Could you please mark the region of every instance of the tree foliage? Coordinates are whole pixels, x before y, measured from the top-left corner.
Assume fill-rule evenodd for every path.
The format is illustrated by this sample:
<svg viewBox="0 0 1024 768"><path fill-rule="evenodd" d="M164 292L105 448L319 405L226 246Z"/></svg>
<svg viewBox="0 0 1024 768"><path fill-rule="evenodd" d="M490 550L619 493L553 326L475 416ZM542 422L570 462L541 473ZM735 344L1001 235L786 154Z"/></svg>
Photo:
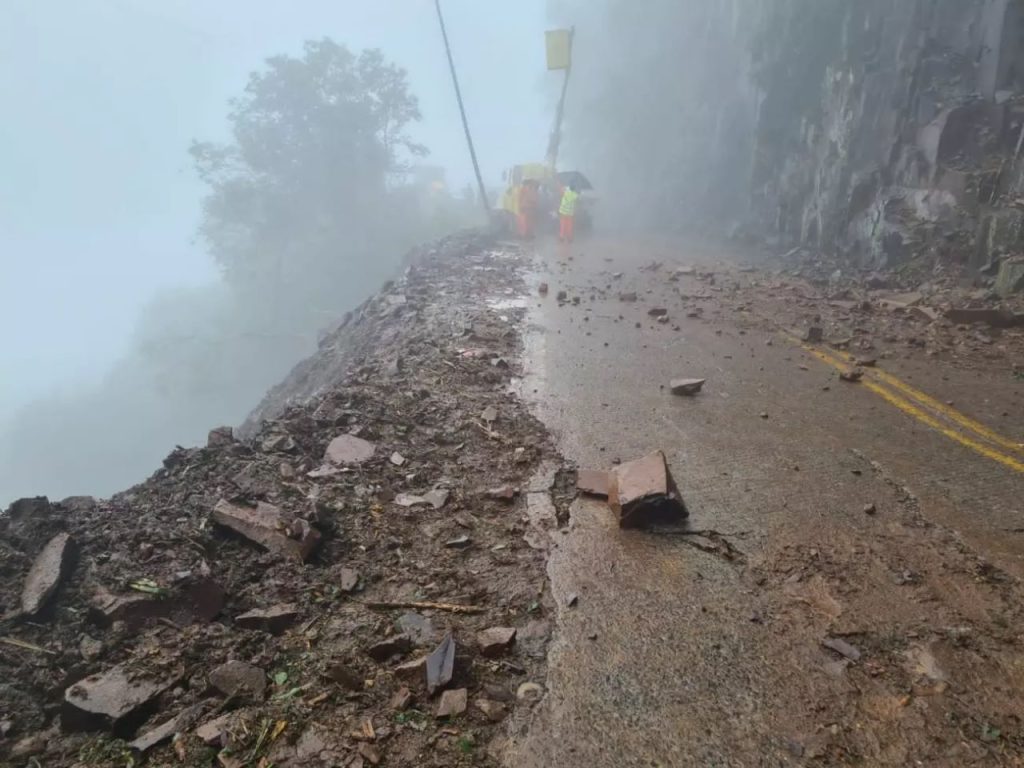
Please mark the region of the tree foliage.
<svg viewBox="0 0 1024 768"><path fill-rule="evenodd" d="M251 75L243 96L232 102L229 118L233 140L229 144L194 143L190 151L201 179L209 186L200 232L231 286L279 298L279 304L294 306L296 298L324 303L324 308L337 309L337 288L380 260L380 252L399 248L393 220L398 183L410 159L426 152L409 137L408 127L420 118L417 100L409 91L405 71L387 61L378 49L355 54L343 46L326 39L305 43L302 57L278 56L268 59L266 69Z"/></svg>

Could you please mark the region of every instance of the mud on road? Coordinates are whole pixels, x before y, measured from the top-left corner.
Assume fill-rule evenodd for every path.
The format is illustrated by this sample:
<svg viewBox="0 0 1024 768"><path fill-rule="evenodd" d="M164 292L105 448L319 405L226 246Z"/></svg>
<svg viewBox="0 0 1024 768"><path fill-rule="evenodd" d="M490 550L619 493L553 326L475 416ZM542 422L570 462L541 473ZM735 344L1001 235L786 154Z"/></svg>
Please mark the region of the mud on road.
<svg viewBox="0 0 1024 768"><path fill-rule="evenodd" d="M838 286L798 265L749 264L674 246L592 241L567 252L529 250L468 234L417 253L405 275L346 317L238 431L215 429L206 448L175 449L149 480L110 499L22 500L1 519L0 744L5 764L24 766L222 765L564 766L1021 765L1024 753L1020 722L1022 585L1020 437L1024 432L1017 367L1024 338L1018 329L990 330L933 319L926 310L948 293L890 311L856 282ZM664 451L690 514L688 529L622 530L604 502L575 497L574 466L601 469L658 450ZM674 396L669 382L682 378L706 379L697 394ZM865 372L855 383L839 379L859 358Z"/></svg>
<svg viewBox="0 0 1024 768"><path fill-rule="evenodd" d="M855 282L829 286L830 266L817 275L780 261L742 263L724 254L674 245L597 240L541 252L539 280L549 284L549 296L532 301L525 390L567 458L584 467L602 468L658 448L665 451L690 513L690 528L714 532L712 540L618 530L603 503L582 499L573 506L570 532L549 559L553 596L563 609L552 648L549 697L513 764L524 766L1020 765L1024 752L1019 718L1023 542L1020 535L1024 478L1015 468L1024 434L1019 371L1024 332L958 324L880 303L880 293ZM683 376L708 379L696 397L673 397L668 383ZM839 374L867 356L877 358L857 384L840 380ZM925 296L926 308L964 299L952 289ZM813 325L822 329L818 343L800 341ZM892 294L910 290L894 281ZM912 391L932 395L925 404Z"/></svg>

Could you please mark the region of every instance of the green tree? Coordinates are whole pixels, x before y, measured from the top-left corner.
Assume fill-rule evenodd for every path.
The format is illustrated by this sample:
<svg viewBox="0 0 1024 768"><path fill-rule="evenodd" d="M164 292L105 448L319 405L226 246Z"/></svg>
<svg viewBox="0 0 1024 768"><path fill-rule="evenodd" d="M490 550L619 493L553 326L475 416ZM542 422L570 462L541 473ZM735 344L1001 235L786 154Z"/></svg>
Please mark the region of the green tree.
<svg viewBox="0 0 1024 768"><path fill-rule="evenodd" d="M301 58L278 56L268 59L266 69L251 75L243 96L231 102L229 118L233 140L229 144L194 143L190 151L201 179L209 186L199 231L232 288L252 293L294 327L309 328L324 324L327 317L365 294L368 281L385 277L409 242L400 188L410 158L425 154L425 149L411 140L407 130L420 116L417 100L409 91L405 71L386 61L378 49L355 54L343 46L325 39L306 43Z"/></svg>

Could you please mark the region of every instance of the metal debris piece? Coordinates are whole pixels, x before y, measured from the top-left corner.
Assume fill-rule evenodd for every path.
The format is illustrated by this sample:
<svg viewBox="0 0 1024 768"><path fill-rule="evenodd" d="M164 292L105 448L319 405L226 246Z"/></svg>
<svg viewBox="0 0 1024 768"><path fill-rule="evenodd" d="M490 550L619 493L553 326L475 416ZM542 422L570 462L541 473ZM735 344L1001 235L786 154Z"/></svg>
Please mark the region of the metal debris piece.
<svg viewBox="0 0 1024 768"><path fill-rule="evenodd" d="M818 326L811 326L806 331L803 337L803 341L810 343L820 343L823 339L823 329Z"/></svg>
<svg viewBox="0 0 1024 768"><path fill-rule="evenodd" d="M688 513L681 499L675 482L671 475L663 452L657 450L645 457L619 465L610 472L608 501L614 512L618 515L620 527L642 527L653 523L677 521L686 517Z"/></svg>
<svg viewBox="0 0 1024 768"><path fill-rule="evenodd" d="M426 658L426 673L427 691L431 695L448 684L451 680L453 675L456 644L451 633L447 633L437 648Z"/></svg>

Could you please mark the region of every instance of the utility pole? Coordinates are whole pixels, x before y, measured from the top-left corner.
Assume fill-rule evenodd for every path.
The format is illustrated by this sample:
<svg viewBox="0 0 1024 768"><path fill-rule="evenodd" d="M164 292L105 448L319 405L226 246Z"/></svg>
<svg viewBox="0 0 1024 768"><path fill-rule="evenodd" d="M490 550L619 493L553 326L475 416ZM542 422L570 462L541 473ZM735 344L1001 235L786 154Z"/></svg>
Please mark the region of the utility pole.
<svg viewBox="0 0 1024 768"><path fill-rule="evenodd" d="M460 112L466 139L478 186L480 197L486 214L489 218L491 211L485 187L481 174L470 131L448 37L444 20L439 0L435 0L435 6L444 43L458 105Z"/></svg>

